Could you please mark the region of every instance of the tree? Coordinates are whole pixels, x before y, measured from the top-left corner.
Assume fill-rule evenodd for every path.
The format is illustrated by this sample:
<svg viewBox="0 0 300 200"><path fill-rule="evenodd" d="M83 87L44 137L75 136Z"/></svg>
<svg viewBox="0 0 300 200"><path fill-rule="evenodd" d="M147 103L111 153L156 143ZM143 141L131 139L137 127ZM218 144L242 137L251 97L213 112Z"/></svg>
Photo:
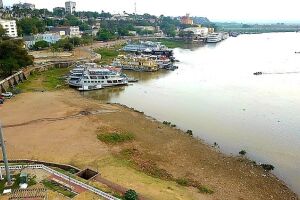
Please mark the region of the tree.
<svg viewBox="0 0 300 200"><path fill-rule="evenodd" d="M126 192L124 196L125 200L138 200L138 196L136 192L133 190L131 189L127 191Z"/></svg>
<svg viewBox="0 0 300 200"><path fill-rule="evenodd" d="M0 38L4 38L2 37L6 36L6 30L4 29L3 28L0 24Z"/></svg>
<svg viewBox="0 0 300 200"><path fill-rule="evenodd" d="M44 49L49 47L49 43L47 41L41 40L43 41L39 41L34 44L33 49L37 50Z"/></svg>
<svg viewBox="0 0 300 200"><path fill-rule="evenodd" d="M27 51L23 48L24 44L23 44L22 40L2 40L4 41L0 41L0 71L3 75L7 76L12 74L13 72L18 70L23 67L34 64L33 63L33 57L29 55Z"/></svg>
<svg viewBox="0 0 300 200"><path fill-rule="evenodd" d="M106 29L101 29L97 34L97 40L103 41L107 41L115 39L115 37L114 33L113 33L110 31Z"/></svg>
<svg viewBox="0 0 300 200"><path fill-rule="evenodd" d="M18 31L19 35L25 34L23 35L29 35L39 33L43 33L45 30L45 25L43 21L37 18L26 18L19 20L17 23Z"/></svg>

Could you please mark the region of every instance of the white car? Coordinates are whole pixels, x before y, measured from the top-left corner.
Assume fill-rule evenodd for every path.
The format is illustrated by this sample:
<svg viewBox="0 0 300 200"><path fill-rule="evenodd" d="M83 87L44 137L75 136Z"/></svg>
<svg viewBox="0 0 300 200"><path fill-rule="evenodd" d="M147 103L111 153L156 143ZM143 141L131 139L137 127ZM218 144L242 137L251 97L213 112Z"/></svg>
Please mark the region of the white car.
<svg viewBox="0 0 300 200"><path fill-rule="evenodd" d="M6 93L3 93L0 95L6 98L10 98L14 96L13 95L11 92L4 92Z"/></svg>

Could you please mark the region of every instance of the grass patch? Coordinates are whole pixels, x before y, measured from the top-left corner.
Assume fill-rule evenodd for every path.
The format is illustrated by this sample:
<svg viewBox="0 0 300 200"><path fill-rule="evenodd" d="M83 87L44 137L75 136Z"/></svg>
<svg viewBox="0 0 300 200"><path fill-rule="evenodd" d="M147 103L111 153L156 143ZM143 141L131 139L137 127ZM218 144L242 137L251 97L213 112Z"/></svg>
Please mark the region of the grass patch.
<svg viewBox="0 0 300 200"><path fill-rule="evenodd" d="M139 151L134 149L123 149L116 157L120 159L127 162L128 164L136 170L144 173L154 178L158 178L162 180L166 180L171 181L173 180L173 176L164 169L160 168L155 162L149 159L144 159Z"/></svg>
<svg viewBox="0 0 300 200"><path fill-rule="evenodd" d="M187 48L187 47L190 43L190 42L182 40L168 39L160 39L157 41L161 42L161 43L169 48Z"/></svg>
<svg viewBox="0 0 300 200"><path fill-rule="evenodd" d="M200 193L209 194L213 194L214 192L214 191L205 186L201 185L203 186L199 186L198 189Z"/></svg>
<svg viewBox="0 0 300 200"><path fill-rule="evenodd" d="M178 184L182 186L189 186L189 181L187 179L183 178L180 178L175 180L177 184Z"/></svg>
<svg viewBox="0 0 300 200"><path fill-rule="evenodd" d="M116 45L116 46L104 48L102 48L95 50L95 52L101 55L101 59L100 64L111 64L111 63L119 54L120 53L119 50L120 49L122 48L122 45Z"/></svg>
<svg viewBox="0 0 300 200"><path fill-rule="evenodd" d="M67 75L70 69L68 68L53 68L43 72L37 72L33 73L29 76L27 80L17 86L17 90L21 90L22 92L43 91L51 91L59 89L67 88L67 85L63 77L63 76Z"/></svg>
<svg viewBox="0 0 300 200"><path fill-rule="evenodd" d="M99 140L107 144L117 144L126 142L134 140L135 137L134 134L130 133L121 133L113 132L115 133L110 133L98 134L97 137Z"/></svg>
<svg viewBox="0 0 300 200"><path fill-rule="evenodd" d="M43 180L42 182L45 187L49 189L60 193L67 197L72 198L76 196L76 194L64 187L53 181L47 180Z"/></svg>
<svg viewBox="0 0 300 200"><path fill-rule="evenodd" d="M16 174L18 175L12 175L11 177L13 181L13 185L10 187L8 188L13 189L19 189L20 179L20 174ZM37 183L35 179L37 178L34 176L28 176L28 187L38 184ZM3 181L2 179L0 182L0 194L2 194L5 188L5 184L7 181L6 176Z"/></svg>

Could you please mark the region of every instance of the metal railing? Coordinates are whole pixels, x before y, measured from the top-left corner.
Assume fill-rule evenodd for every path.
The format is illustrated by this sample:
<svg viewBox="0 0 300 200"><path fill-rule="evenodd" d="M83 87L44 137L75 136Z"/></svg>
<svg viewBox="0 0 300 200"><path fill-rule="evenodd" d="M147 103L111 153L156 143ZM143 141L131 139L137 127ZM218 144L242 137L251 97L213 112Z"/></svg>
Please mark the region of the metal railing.
<svg viewBox="0 0 300 200"><path fill-rule="evenodd" d="M87 184L81 182L71 177L57 171L46 166L41 164L36 164L38 165L21 165L9 166L9 169L12 170L21 170L26 168L29 169L41 169L46 171L51 174L61 178L68 181L69 182L81 187L102 197L109 200L121 200L117 198L98 189ZM4 166L0 166L0 170L4 170L5 169Z"/></svg>

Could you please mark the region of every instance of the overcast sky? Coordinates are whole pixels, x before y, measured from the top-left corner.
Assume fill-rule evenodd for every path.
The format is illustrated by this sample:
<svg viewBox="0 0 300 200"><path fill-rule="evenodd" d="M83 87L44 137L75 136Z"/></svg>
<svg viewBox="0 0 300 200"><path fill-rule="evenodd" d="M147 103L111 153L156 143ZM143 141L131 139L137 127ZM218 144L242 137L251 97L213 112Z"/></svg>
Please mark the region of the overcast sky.
<svg viewBox="0 0 300 200"><path fill-rule="evenodd" d="M164 14L164 15L177 16L184 15L185 13L189 13L193 16L204 16L214 21L226 21L249 22L300 22L300 0L212 0L214 1L206 0L204 1L198 0L124 0L76 0L77 4L77 10L101 11L102 10L114 13L125 11L130 13L134 12L134 4L136 1L137 7L137 13L141 14L146 13L157 15ZM34 3L37 8L47 8L51 10L53 7L64 6L65 0L23 0L20 2ZM4 5L11 5L20 1L19 0L3 0Z"/></svg>

